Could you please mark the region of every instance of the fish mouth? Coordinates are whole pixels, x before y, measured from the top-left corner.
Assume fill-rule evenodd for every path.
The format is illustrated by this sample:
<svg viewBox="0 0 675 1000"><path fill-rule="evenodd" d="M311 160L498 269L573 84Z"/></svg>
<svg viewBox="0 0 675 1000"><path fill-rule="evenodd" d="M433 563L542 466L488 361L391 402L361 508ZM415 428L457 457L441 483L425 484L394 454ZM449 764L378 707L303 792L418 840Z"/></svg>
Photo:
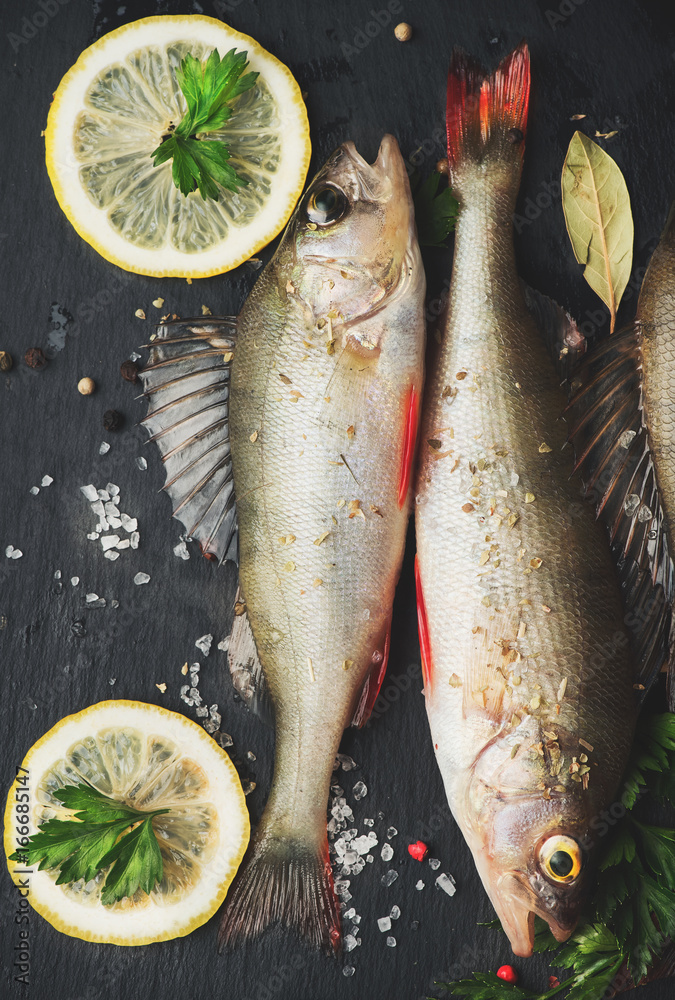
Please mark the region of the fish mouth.
<svg viewBox="0 0 675 1000"><path fill-rule="evenodd" d="M509 939L513 953L519 957L529 957L533 954L535 933L535 916L540 916L548 925L557 942L563 943L568 940L576 927L577 919L563 920L556 917L541 904L526 877L517 872L508 872L496 878L493 872L478 865L479 871L489 897L505 932Z"/></svg>
<svg viewBox="0 0 675 1000"><path fill-rule="evenodd" d="M355 169L356 177L359 185L361 198L366 201L389 201L393 198L402 197L411 202L408 176L397 140L390 134L385 134L380 144L378 154L373 164L369 164L357 150L352 141L345 142L341 147Z"/></svg>

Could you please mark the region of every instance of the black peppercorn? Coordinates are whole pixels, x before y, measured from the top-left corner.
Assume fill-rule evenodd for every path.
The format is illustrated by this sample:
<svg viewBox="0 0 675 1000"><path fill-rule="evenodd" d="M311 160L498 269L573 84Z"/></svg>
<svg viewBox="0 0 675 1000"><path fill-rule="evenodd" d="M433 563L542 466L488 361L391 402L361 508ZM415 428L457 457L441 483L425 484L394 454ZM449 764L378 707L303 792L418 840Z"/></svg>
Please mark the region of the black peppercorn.
<svg viewBox="0 0 675 1000"><path fill-rule="evenodd" d="M46 366L47 360L43 350L37 347L33 347L26 351L24 359L27 366L36 370L41 370Z"/></svg>
<svg viewBox="0 0 675 1000"><path fill-rule="evenodd" d="M139 370L136 364L132 360L127 360L121 364L120 370L122 377L127 381L131 383L136 383L138 379L138 372Z"/></svg>
<svg viewBox="0 0 675 1000"><path fill-rule="evenodd" d="M117 410L106 410L103 416L103 426L106 431L113 431L118 430L122 425L123 421L123 417Z"/></svg>

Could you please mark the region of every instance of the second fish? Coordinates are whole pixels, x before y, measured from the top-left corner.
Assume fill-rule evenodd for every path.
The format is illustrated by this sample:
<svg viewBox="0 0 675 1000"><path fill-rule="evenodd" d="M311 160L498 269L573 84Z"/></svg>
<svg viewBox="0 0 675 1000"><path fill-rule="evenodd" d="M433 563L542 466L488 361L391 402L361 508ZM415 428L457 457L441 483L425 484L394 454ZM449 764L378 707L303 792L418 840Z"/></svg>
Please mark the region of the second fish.
<svg viewBox="0 0 675 1000"><path fill-rule="evenodd" d="M447 131L451 181L459 206L450 301L438 362L430 374L423 410L420 472L417 486L418 602L427 709L436 754L452 811L471 849L478 871L516 954L532 954L535 913L545 918L558 941L570 937L583 905L591 868L586 851L593 817L613 800L631 746L635 716L632 668L620 594L605 532L590 506L580 503L579 485L570 480L573 462L560 415L566 403L545 341L526 308L515 267L512 230L522 162L530 83L529 51L523 43L489 77L461 53L454 55L448 82ZM573 354L584 342L571 322L552 307L548 311L560 321L557 353Z"/></svg>

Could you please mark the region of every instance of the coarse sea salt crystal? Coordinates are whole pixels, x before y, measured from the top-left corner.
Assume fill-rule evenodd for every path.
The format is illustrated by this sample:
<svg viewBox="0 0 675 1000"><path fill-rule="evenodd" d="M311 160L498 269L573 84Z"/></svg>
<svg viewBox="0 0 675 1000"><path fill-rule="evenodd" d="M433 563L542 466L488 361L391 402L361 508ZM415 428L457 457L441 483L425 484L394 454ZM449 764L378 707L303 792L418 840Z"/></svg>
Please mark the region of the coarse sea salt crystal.
<svg viewBox="0 0 675 1000"><path fill-rule="evenodd" d="M120 550L126 549L130 547L130 539L123 539L118 542L116 547Z"/></svg>
<svg viewBox="0 0 675 1000"><path fill-rule="evenodd" d="M213 634L207 634L202 636L195 641L195 646L203 653L204 657L209 655L213 639Z"/></svg>
<svg viewBox="0 0 675 1000"><path fill-rule="evenodd" d="M87 536L86 536L88 540L99 540L99 536L97 532L92 532L87 534Z"/></svg>
<svg viewBox="0 0 675 1000"><path fill-rule="evenodd" d="M119 495L120 489L118 485L109 482L106 486L107 491L110 495L112 497Z"/></svg>
<svg viewBox="0 0 675 1000"><path fill-rule="evenodd" d="M372 844L368 837L364 835L356 838L352 841L352 848L360 855L367 855L371 849Z"/></svg>
<svg viewBox="0 0 675 1000"><path fill-rule="evenodd" d="M418 891L424 889L425 885L424 881L420 879L416 884L415 887Z"/></svg>
<svg viewBox="0 0 675 1000"><path fill-rule="evenodd" d="M356 915L356 912L354 907L353 907L349 909L343 914L344 920L348 920L352 918Z"/></svg>
<svg viewBox="0 0 675 1000"><path fill-rule="evenodd" d="M53 477L49 476L50 475L45 475L41 481L41 485L42 487L46 487L50 486L53 482Z"/></svg>
<svg viewBox="0 0 675 1000"><path fill-rule="evenodd" d="M382 846L381 853L381 857L383 861L387 862L391 860L394 855L394 852L390 844L386 843Z"/></svg>
<svg viewBox="0 0 675 1000"><path fill-rule="evenodd" d="M386 832L387 839L390 840L398 834L398 830L394 827L390 826Z"/></svg>
<svg viewBox="0 0 675 1000"><path fill-rule="evenodd" d="M391 929L391 919L388 915L377 920L377 924L380 931L384 933Z"/></svg>
<svg viewBox="0 0 675 1000"><path fill-rule="evenodd" d="M147 470L147 461L144 457L140 456L136 458L136 464L138 468L142 471Z"/></svg>
<svg viewBox="0 0 675 1000"><path fill-rule="evenodd" d="M80 578L76 576L72 576L70 581L72 586L75 587L79 584L80 580Z"/></svg>
<svg viewBox="0 0 675 1000"><path fill-rule="evenodd" d="M387 936L386 943L388 947L396 947L397 942L396 941L395 937L391 936Z"/></svg>
<svg viewBox="0 0 675 1000"><path fill-rule="evenodd" d="M104 455L108 453L110 449L110 444L107 442L102 442L99 448L99 454Z"/></svg>
<svg viewBox="0 0 675 1000"><path fill-rule="evenodd" d="M190 554L186 542L182 539L173 549L174 555L184 560L190 560Z"/></svg>
<svg viewBox="0 0 675 1000"><path fill-rule="evenodd" d="M92 592L87 594L85 599L87 604L88 603L92 603L98 600L99 598L97 594Z"/></svg>
<svg viewBox="0 0 675 1000"><path fill-rule="evenodd" d="M354 797L357 801L363 799L367 794L367 787L363 781L358 781L353 787L352 792Z"/></svg>
<svg viewBox="0 0 675 1000"><path fill-rule="evenodd" d="M138 528L138 523L136 518L131 518L128 514L124 513L120 513L120 517L122 525L127 532L133 532Z"/></svg>
<svg viewBox="0 0 675 1000"><path fill-rule="evenodd" d="M381 879L381 883L387 887L393 884L393 882L397 880L400 874L394 869L390 869L383 875Z"/></svg>
<svg viewBox="0 0 675 1000"><path fill-rule="evenodd" d="M31 488L29 492L33 495L35 496L39 494L40 490L40 488L36 486L35 486Z"/></svg>
<svg viewBox="0 0 675 1000"><path fill-rule="evenodd" d="M436 880L436 886L446 892L448 895L453 896L456 892L456 886L454 878L444 873L442 873Z"/></svg>
<svg viewBox="0 0 675 1000"><path fill-rule="evenodd" d="M218 649L225 652L229 649L230 638L229 636L219 642L217 646Z"/></svg>
<svg viewBox="0 0 675 1000"><path fill-rule="evenodd" d="M138 572L134 577L133 582L137 585L141 585L146 584L150 581L151 577L146 573L142 572ZM132 540L132 548L133 546L133 542Z"/></svg>
<svg viewBox="0 0 675 1000"><path fill-rule="evenodd" d="M343 947L346 952L352 951L353 949L357 947L357 939L351 934L347 934L343 939Z"/></svg>
<svg viewBox="0 0 675 1000"><path fill-rule="evenodd" d="M134 531L131 535L130 540L130 547L133 549L137 549L139 544L140 539L140 535L138 531Z"/></svg>
<svg viewBox="0 0 675 1000"><path fill-rule="evenodd" d="M110 495L108 491L101 489L97 489L97 495L98 499L105 502L110 502Z"/></svg>
<svg viewBox="0 0 675 1000"><path fill-rule="evenodd" d="M105 552L103 557L111 561L115 561L119 558L120 554L118 551L112 549Z"/></svg>
<svg viewBox="0 0 675 1000"><path fill-rule="evenodd" d="M370 818L366 818L362 821L366 827L373 827L374 825L374 819Z"/></svg>
<svg viewBox="0 0 675 1000"><path fill-rule="evenodd" d="M98 498L98 492L95 487L91 484L84 486L80 487L80 490L87 500L91 502L95 502Z"/></svg>
<svg viewBox="0 0 675 1000"><path fill-rule="evenodd" d="M394 905L390 912L390 916L392 920L396 920L400 918L401 915L401 911L398 905Z"/></svg>
<svg viewBox="0 0 675 1000"><path fill-rule="evenodd" d="M101 537L100 542L105 553L107 550L115 548L120 540L118 535L114 534Z"/></svg>
<svg viewBox="0 0 675 1000"><path fill-rule="evenodd" d="M350 756L340 753L336 754L336 765L341 766L344 771L349 771L359 767ZM338 768L334 765L333 771Z"/></svg>
<svg viewBox="0 0 675 1000"><path fill-rule="evenodd" d="M355 969L352 965L345 965L342 970L344 977L350 977L354 975Z"/></svg>
<svg viewBox="0 0 675 1000"><path fill-rule="evenodd" d="M441 863L439 859L433 858L429 858L428 862L432 870L437 870L440 866Z"/></svg>
<svg viewBox="0 0 675 1000"><path fill-rule="evenodd" d="M120 518L108 516L107 520L109 527L115 529L119 529L122 525Z"/></svg>

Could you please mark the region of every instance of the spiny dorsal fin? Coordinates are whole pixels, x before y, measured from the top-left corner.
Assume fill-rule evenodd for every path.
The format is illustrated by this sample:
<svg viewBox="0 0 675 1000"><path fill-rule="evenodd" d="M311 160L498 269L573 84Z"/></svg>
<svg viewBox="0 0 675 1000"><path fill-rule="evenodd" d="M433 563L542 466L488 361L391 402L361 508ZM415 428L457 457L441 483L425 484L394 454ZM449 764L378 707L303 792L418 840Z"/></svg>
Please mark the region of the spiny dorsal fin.
<svg viewBox="0 0 675 1000"><path fill-rule="evenodd" d="M274 714L271 699L246 610L243 606L241 592L238 590L235 600L235 615L228 647L228 664L234 688L249 709L256 714L268 725L274 725Z"/></svg>
<svg viewBox="0 0 675 1000"><path fill-rule="evenodd" d="M571 315L552 299L521 282L521 286L527 307L541 332L561 380L568 377L585 352L586 348L586 340Z"/></svg>
<svg viewBox="0 0 675 1000"><path fill-rule="evenodd" d="M160 326L152 343L148 365L139 373L149 405L148 414L141 422L157 444L166 470L165 490L173 502L173 515L185 526L188 534L199 542L204 555L221 563L227 559L237 562L237 530L228 423L230 365L235 347L235 320L229 317L200 319L169 322Z"/></svg>
<svg viewBox="0 0 675 1000"><path fill-rule="evenodd" d="M587 498L593 501L598 515L607 526L613 553L620 577L626 612L625 621L633 637L636 663L636 682L649 689L663 665L668 662L672 607L674 592L673 567L666 536L664 519L642 402L642 358L639 326L632 325L606 339L581 363L571 382L571 399L565 412L575 456L575 470L580 472Z"/></svg>

